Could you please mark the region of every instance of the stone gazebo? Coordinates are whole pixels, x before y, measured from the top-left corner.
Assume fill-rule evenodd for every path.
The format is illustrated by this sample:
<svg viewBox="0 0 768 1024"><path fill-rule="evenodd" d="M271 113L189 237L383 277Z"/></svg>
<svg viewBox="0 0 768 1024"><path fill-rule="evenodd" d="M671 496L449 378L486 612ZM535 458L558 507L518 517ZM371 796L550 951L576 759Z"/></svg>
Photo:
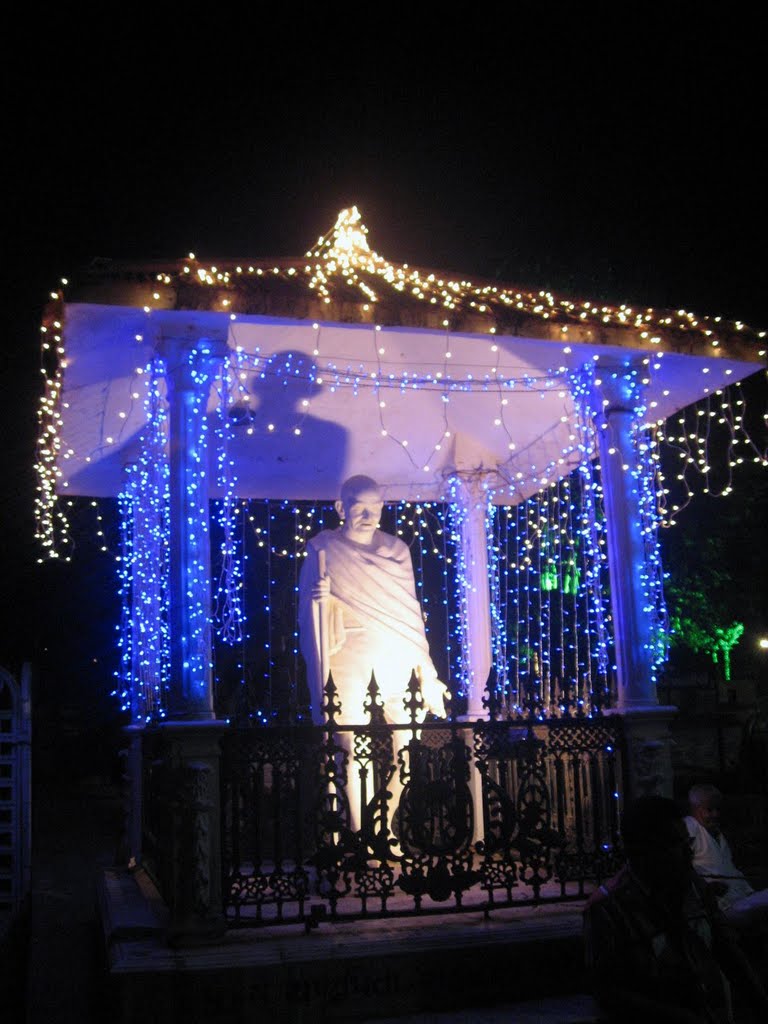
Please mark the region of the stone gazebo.
<svg viewBox="0 0 768 1024"><path fill-rule="evenodd" d="M175 939L214 935L222 929L218 811L218 743L227 723L216 719L211 678L209 498L333 499L351 473L372 472L384 487L386 501L450 502L456 510L463 567L461 607L467 720L487 718L483 692L493 661L487 516L489 505L516 506L587 462L600 464L615 654L615 698L609 711L624 720L629 788L670 792L668 721L673 709L658 706L655 683L661 600L655 543L655 453L646 427L760 369L757 338L744 327L692 315L560 299L553 294L390 263L370 249L358 212L352 208L302 259L197 261L150 264L100 263L55 296L43 327L47 388L42 407L40 534L52 555L66 530L60 496L122 497L134 554L127 570L132 593L134 630L124 639L126 706L132 710L136 775L143 731L149 722L167 736L180 783L170 812L188 827L178 829L168 900ZM137 809L131 839L135 856L142 851ZM151 622L164 624L151 644L145 638Z"/></svg>

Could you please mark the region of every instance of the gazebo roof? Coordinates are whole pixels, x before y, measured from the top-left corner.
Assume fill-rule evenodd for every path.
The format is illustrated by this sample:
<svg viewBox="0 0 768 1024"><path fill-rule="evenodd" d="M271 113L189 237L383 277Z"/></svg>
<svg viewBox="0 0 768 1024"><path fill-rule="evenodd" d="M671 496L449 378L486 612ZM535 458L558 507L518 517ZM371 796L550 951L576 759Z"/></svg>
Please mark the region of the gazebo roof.
<svg viewBox="0 0 768 1024"><path fill-rule="evenodd" d="M568 471L579 458L573 439L574 407L566 377L593 361L602 373L638 365L649 382L646 395L649 420L663 420L675 411L761 369L765 339L741 323L692 314L572 300L539 291L390 263L370 249L356 208L341 213L334 228L301 259L216 261L204 266L192 256L174 263L135 264L99 261L55 298L44 327L63 342L60 365L50 367L44 419L55 427L59 487L72 494L111 495L121 490L124 464L135 461L145 420L143 379L148 361L169 338L210 338L227 343L240 393L235 395L233 454L240 496L326 499L336 496L341 479L365 470L383 481L389 498L436 498L445 495L445 478L454 470L491 472L500 490L499 500L517 502ZM208 400L212 418L218 403L214 387Z"/></svg>

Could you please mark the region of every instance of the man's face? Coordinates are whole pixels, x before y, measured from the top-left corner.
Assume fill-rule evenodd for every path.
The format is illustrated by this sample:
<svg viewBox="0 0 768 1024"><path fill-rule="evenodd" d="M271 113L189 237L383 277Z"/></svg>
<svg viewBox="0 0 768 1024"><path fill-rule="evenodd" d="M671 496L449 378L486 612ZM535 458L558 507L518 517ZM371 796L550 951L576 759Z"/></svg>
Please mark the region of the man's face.
<svg viewBox="0 0 768 1024"><path fill-rule="evenodd" d="M383 507L382 497L379 490L371 488L354 494L339 502L344 520L344 530L353 538L369 543L379 525Z"/></svg>
<svg viewBox="0 0 768 1024"><path fill-rule="evenodd" d="M709 833L715 837L719 835L720 831L721 809L721 799L717 796L710 796L692 807L692 815Z"/></svg>

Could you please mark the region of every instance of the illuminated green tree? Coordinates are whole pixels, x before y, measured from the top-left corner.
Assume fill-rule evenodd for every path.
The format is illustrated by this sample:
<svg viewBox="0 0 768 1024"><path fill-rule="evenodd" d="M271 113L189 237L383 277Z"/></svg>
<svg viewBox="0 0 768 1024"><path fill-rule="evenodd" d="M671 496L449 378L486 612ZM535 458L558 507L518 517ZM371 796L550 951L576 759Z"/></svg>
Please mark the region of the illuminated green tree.
<svg viewBox="0 0 768 1024"><path fill-rule="evenodd" d="M671 615L670 622L673 630L672 645L686 647L695 654L702 653L708 655L714 664L719 664L722 658L724 680L731 681L731 667L730 654L744 633L744 623L734 622L727 626L712 626L705 628L688 616Z"/></svg>
<svg viewBox="0 0 768 1024"><path fill-rule="evenodd" d="M715 627L715 639L711 653L716 664L721 655L723 660L724 677L726 681L730 681L731 675L730 653L739 641L744 632L744 623L734 622L728 627Z"/></svg>
<svg viewBox="0 0 768 1024"><path fill-rule="evenodd" d="M716 536L701 537L693 534L681 539L676 554L668 563L670 575L665 588L672 630L671 643L672 650L705 656L715 665L722 665L723 677L728 682L731 677L731 653L738 643L745 630L742 620L744 595L735 578L736 563L728 555L727 545L722 537Z"/></svg>
<svg viewBox="0 0 768 1024"><path fill-rule="evenodd" d="M764 527L768 517L768 477L761 459L740 459L734 490L729 497L716 497L725 480L713 481L709 473L707 486L713 493L698 492L682 515L675 516L678 525L661 531L662 563L668 576L664 586L668 608L676 633L671 637L670 667L682 672L708 661L727 677L731 672L731 659L734 673L759 678L764 666L756 658L756 646L747 639L764 633L766 621L765 595L768 590L768 549ZM745 386L744 406L740 407L757 439L757 448L762 450L768 440L760 418L765 407L766 379L755 374ZM671 450L663 455L665 477L673 482L679 469ZM719 454L721 466L733 468L734 458L725 458L722 450ZM670 504L684 495L669 497Z"/></svg>

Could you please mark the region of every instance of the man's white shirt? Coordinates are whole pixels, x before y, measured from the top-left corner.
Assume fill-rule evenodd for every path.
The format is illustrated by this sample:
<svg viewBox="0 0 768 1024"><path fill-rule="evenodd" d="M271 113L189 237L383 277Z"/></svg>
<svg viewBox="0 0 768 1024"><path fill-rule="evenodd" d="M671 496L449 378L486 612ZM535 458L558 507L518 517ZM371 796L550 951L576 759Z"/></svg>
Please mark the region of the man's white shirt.
<svg viewBox="0 0 768 1024"><path fill-rule="evenodd" d="M692 840L693 866L697 873L709 881L722 881L727 887L727 891L717 899L721 910L725 910L738 901L752 894L754 890L740 870L735 866L729 844L721 832L716 838L692 816L686 816L685 823Z"/></svg>

